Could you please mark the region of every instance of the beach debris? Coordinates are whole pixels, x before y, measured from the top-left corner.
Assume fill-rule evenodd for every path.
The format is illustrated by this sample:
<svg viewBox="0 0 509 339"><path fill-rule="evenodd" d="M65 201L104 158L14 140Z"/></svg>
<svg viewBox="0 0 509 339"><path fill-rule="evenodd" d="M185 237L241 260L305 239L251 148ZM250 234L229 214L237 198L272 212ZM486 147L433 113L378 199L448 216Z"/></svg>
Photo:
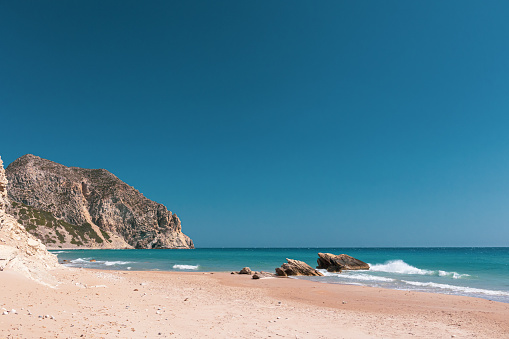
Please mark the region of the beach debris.
<svg viewBox="0 0 509 339"><path fill-rule="evenodd" d="M275 269L277 275L280 276L323 276L323 274L314 269L305 262L287 258L287 263L282 264L280 268Z"/></svg>
<svg viewBox="0 0 509 339"><path fill-rule="evenodd" d="M340 272L343 270L369 270L370 266L366 263L362 261L345 254L336 255L329 253L318 253L319 258L317 260L317 269L325 269L329 272Z"/></svg>
<svg viewBox="0 0 509 339"><path fill-rule="evenodd" d="M342 301L342 304L347 304L347 302L346 301Z"/></svg>
<svg viewBox="0 0 509 339"><path fill-rule="evenodd" d="M189 299L190 298L185 298L184 301L188 301Z"/></svg>
<svg viewBox="0 0 509 339"><path fill-rule="evenodd" d="M7 315L10 313L8 311L4 311L3 310L2 315Z"/></svg>
<svg viewBox="0 0 509 339"><path fill-rule="evenodd" d="M134 289L133 291L140 291L138 289Z"/></svg>
<svg viewBox="0 0 509 339"><path fill-rule="evenodd" d="M252 270L248 267L246 267L242 268L239 272L239 274L245 274L250 275L252 274Z"/></svg>
<svg viewBox="0 0 509 339"><path fill-rule="evenodd" d="M15 314L17 314L17 311L14 309L13 308L10 312L10 313Z"/></svg>

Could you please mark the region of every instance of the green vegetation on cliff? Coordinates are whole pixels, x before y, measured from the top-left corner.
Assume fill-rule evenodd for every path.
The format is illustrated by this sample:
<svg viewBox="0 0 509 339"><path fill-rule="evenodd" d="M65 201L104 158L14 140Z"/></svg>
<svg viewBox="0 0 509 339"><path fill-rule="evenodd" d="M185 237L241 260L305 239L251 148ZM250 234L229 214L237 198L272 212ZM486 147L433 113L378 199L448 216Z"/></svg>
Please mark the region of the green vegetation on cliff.
<svg viewBox="0 0 509 339"><path fill-rule="evenodd" d="M80 226L74 225L54 217L50 212L44 211L22 203L12 202L10 212L17 218L19 223L23 225L27 231L43 241L45 244L62 244L66 243L66 234L70 239L69 243L79 246L87 245L92 240L100 244L103 240L88 222ZM103 237L107 240L111 242L110 237L107 233L101 230Z"/></svg>

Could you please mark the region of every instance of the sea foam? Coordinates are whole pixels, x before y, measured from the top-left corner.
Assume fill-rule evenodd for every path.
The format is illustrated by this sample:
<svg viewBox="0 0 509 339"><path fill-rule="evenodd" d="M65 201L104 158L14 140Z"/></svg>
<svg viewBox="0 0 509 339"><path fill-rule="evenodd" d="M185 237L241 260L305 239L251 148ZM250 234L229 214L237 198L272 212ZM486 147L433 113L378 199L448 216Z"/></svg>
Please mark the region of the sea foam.
<svg viewBox="0 0 509 339"><path fill-rule="evenodd" d="M418 268L410 265L406 263L402 260L392 260L382 264L378 264L370 265L370 271L379 272L397 273L402 274L413 274L426 275L433 274L433 271Z"/></svg>
<svg viewBox="0 0 509 339"><path fill-rule="evenodd" d="M187 270L195 270L199 268L199 265L182 265L176 264L172 266L174 269Z"/></svg>
<svg viewBox="0 0 509 339"><path fill-rule="evenodd" d="M100 263L105 263L103 264L107 266L120 265L125 265L133 262L125 261L105 261Z"/></svg>
<svg viewBox="0 0 509 339"><path fill-rule="evenodd" d="M400 274L421 275L432 275L444 277L449 277L455 279L463 278L470 276L467 274L462 274L455 272L449 272L441 270L436 271L417 268L404 262L403 260L393 260L385 262L384 264L378 264L370 265L370 271L377 272L396 273Z"/></svg>
<svg viewBox="0 0 509 339"><path fill-rule="evenodd" d="M73 264L86 265L84 264L91 265L103 265L108 266L121 265L125 265L133 262L125 261L101 261L99 260L90 262L91 258L76 258L78 259L71 260L70 263Z"/></svg>
<svg viewBox="0 0 509 339"><path fill-rule="evenodd" d="M373 281L388 282L392 282L396 280L393 280L395 279L378 276L371 275L363 273L354 272L342 273L332 273L322 269L318 269L324 276L335 277L335 278L351 280Z"/></svg>
<svg viewBox="0 0 509 339"><path fill-rule="evenodd" d="M500 291L483 289L469 287L444 284L429 282L423 282L409 281L401 280L405 283L414 286L435 288L445 290L449 290L453 292L460 293L469 293L490 295L497 296L509 296L509 292Z"/></svg>

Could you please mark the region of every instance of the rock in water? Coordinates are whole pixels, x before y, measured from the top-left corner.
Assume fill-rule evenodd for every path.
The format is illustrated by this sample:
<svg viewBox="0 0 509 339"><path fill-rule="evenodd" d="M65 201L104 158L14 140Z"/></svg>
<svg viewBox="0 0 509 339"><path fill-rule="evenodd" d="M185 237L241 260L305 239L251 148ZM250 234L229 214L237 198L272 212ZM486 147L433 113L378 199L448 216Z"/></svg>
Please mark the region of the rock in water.
<svg viewBox="0 0 509 339"><path fill-rule="evenodd" d="M352 257L345 254L336 255L329 253L318 253L319 258L317 260L318 265L317 268L320 269L325 269L330 272L340 272L343 270L369 270L369 265L362 261Z"/></svg>
<svg viewBox="0 0 509 339"><path fill-rule="evenodd" d="M57 257L47 251L45 246L37 239L26 231L24 227L11 215L7 213L6 209L11 204L8 198L8 181L6 177L1 158L0 159L0 271L9 270L17 271L30 278L50 284L56 283L55 279L48 272L50 269L58 267Z"/></svg>
<svg viewBox="0 0 509 339"><path fill-rule="evenodd" d="M287 258L287 263L282 264L281 268L276 268L276 274L279 276L300 276L323 276L323 274L317 271L310 266L304 262Z"/></svg>
<svg viewBox="0 0 509 339"><path fill-rule="evenodd" d="M29 154L17 159L6 168L6 174L9 181L9 197L13 202L10 212L24 224L28 231L33 233L52 248L194 248L192 240L182 233L180 219L163 205L150 200L105 169L87 169L75 167L69 167Z"/></svg>

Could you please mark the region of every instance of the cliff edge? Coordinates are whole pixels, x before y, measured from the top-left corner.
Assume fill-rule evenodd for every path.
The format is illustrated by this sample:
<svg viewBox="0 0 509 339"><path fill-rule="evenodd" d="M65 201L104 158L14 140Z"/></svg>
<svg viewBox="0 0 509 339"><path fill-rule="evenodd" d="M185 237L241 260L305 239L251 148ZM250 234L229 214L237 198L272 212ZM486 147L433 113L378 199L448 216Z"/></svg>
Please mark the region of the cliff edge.
<svg viewBox="0 0 509 339"><path fill-rule="evenodd" d="M87 169L75 167L69 167L29 154L17 159L6 168L6 174L9 181L8 194L13 203L9 207L9 211L24 224L26 229L40 239L50 248L143 248L147 249L158 248L194 248L192 240L182 232L180 219L163 205L152 201L105 169Z"/></svg>
<svg viewBox="0 0 509 339"><path fill-rule="evenodd" d="M9 270L14 270L28 277L40 281L47 282L51 282L55 279L48 273L49 269L56 268L58 265L57 257L47 251L45 246L37 239L26 231L24 227L18 223L16 219L5 211L10 204L7 191L8 181L6 177L2 159L0 157L0 271Z"/></svg>

